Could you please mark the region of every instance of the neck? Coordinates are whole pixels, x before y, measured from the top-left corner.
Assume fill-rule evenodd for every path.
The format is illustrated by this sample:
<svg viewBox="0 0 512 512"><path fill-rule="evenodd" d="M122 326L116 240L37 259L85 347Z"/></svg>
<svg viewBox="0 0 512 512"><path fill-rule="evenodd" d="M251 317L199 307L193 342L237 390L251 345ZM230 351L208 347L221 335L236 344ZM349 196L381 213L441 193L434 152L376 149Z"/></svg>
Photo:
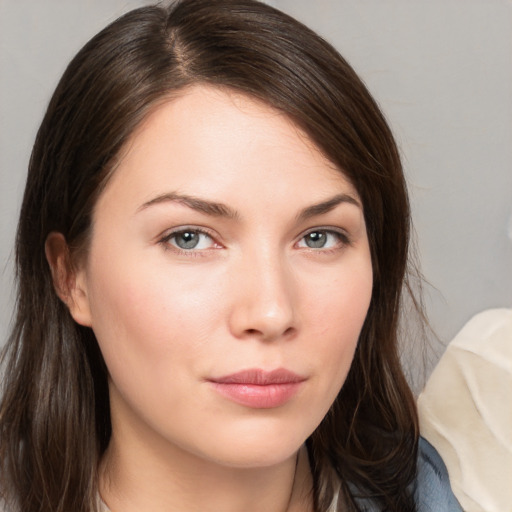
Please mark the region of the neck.
<svg viewBox="0 0 512 512"><path fill-rule="evenodd" d="M276 466L263 468L226 468L213 464L198 463L182 465L178 469L172 464L163 464L155 460L139 460L129 464L126 457L116 452L113 443L102 462L100 474L100 489L101 495L111 512L132 512L149 509L153 512L197 512L201 511L246 512L309 512L311 508L311 477L305 448L292 458Z"/></svg>
<svg viewBox="0 0 512 512"><path fill-rule="evenodd" d="M145 509L154 512L255 512L310 512L312 483L307 454L305 447L282 462L269 466L245 468L227 466L201 458L163 440L151 439L141 433L129 432L114 423L111 441L100 465L100 494L111 512L138 512Z"/></svg>

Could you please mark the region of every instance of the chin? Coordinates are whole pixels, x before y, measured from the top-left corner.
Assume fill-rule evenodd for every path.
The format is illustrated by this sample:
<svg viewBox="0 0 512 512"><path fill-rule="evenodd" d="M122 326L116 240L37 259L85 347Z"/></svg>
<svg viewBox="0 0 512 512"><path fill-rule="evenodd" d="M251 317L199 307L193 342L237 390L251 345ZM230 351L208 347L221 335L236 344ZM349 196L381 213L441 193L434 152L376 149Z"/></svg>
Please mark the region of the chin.
<svg viewBox="0 0 512 512"><path fill-rule="evenodd" d="M268 446L251 447L241 448L238 452L215 454L211 460L218 465L230 468L247 469L267 468L279 465L295 457L302 445L298 445L289 450L271 451Z"/></svg>
<svg viewBox="0 0 512 512"><path fill-rule="evenodd" d="M291 428L260 425L249 429L235 431L231 429L223 435L217 437L216 442L210 443L201 454L197 454L223 466L229 467L248 468L268 467L278 465L294 457L312 432Z"/></svg>

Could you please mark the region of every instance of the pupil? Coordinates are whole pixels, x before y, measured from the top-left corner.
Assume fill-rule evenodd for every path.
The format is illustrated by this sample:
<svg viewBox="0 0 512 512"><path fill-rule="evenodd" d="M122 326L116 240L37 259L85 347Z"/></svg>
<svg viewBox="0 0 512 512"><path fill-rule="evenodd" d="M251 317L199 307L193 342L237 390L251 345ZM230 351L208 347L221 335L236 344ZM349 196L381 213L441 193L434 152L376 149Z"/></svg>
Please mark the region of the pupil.
<svg viewBox="0 0 512 512"><path fill-rule="evenodd" d="M176 242L179 247L183 249L191 249L197 246L199 241L199 237L197 233L193 232L183 232L177 237Z"/></svg>
<svg viewBox="0 0 512 512"><path fill-rule="evenodd" d="M320 248L324 246L326 241L326 234L323 232L313 232L309 234L308 234L306 243L308 247L315 248Z"/></svg>

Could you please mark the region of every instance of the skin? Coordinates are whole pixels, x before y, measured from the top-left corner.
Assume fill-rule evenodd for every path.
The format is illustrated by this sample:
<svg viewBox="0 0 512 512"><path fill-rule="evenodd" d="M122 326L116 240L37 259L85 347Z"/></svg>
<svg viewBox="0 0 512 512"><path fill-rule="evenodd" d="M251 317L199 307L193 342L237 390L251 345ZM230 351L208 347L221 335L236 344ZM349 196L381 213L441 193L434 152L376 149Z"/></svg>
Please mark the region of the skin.
<svg viewBox="0 0 512 512"><path fill-rule="evenodd" d="M158 511L306 511L311 509L309 467L302 445L324 417L346 378L371 298L372 268L362 206L355 188L286 116L242 94L196 85L156 109L137 130L121 156L119 164L95 206L91 242L85 260L73 274L66 272L66 247L62 235L54 233L48 238L47 253L57 283L68 282L58 287L76 322L93 328L109 370L113 434L100 469L100 491L112 512ZM294 395L278 407L261 408L242 405L219 393L209 380L250 368L269 370L287 368L303 378ZM199 238L196 248L182 248L186 229Z"/></svg>

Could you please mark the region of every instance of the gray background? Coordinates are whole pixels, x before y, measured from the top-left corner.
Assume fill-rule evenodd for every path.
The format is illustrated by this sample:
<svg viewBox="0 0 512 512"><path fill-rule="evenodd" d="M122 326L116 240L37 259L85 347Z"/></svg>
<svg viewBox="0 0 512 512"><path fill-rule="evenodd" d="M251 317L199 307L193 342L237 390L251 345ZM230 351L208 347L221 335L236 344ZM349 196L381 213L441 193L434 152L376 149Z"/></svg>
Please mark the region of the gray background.
<svg viewBox="0 0 512 512"><path fill-rule="evenodd" d="M512 306L512 2L507 0L275 0L270 3L303 21L335 45L363 78L387 115L401 148L410 188L419 253L426 281L425 299L432 326L442 342L433 344L438 355L445 344L473 314L491 307ZM0 0L0 345L6 339L13 305L12 245L31 146L49 98L68 61L92 35L125 11L150 2L131 0Z"/></svg>

